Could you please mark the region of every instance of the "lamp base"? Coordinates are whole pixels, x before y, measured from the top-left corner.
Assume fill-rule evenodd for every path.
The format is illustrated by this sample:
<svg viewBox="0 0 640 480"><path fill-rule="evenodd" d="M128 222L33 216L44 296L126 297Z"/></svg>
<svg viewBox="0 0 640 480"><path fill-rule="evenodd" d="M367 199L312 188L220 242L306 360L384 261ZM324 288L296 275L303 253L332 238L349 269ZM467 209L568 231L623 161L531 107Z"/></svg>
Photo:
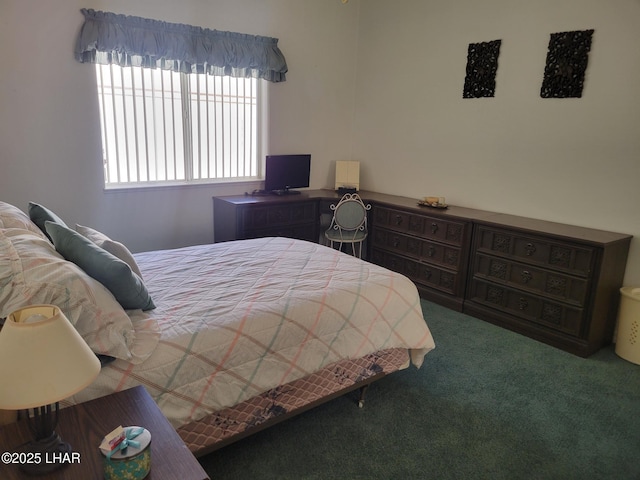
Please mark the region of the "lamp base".
<svg viewBox="0 0 640 480"><path fill-rule="evenodd" d="M39 475L49 473L58 469L66 465L65 459L67 459L71 453L71 446L66 442L54 431L49 437L41 440L33 441L26 446L24 450L25 453L34 454L29 457L34 459L34 463L22 463L20 467L22 471L30 475Z"/></svg>

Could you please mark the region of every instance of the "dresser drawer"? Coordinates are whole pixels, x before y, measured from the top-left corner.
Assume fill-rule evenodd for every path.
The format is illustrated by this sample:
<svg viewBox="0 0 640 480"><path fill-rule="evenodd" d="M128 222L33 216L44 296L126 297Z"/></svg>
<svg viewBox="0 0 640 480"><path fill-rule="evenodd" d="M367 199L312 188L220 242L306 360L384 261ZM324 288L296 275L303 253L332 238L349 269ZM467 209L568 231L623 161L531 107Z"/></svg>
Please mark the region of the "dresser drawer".
<svg viewBox="0 0 640 480"><path fill-rule="evenodd" d="M241 223L243 229L258 229L279 226L288 226L292 224L299 224L303 223L316 222L318 217L316 204L307 202L289 204L275 205L261 207L243 208Z"/></svg>
<svg viewBox="0 0 640 480"><path fill-rule="evenodd" d="M385 227L397 231L461 246L464 238L464 223L454 222L434 217L381 207L374 207L374 212L373 217L375 225Z"/></svg>
<svg viewBox="0 0 640 480"><path fill-rule="evenodd" d="M585 277L589 276L594 262L595 253L593 249L542 237L531 236L516 232L481 226L478 229L478 236L477 240L478 250L500 256L514 258L528 264L535 264L552 269L561 270L568 273Z"/></svg>
<svg viewBox="0 0 640 480"><path fill-rule="evenodd" d="M477 279L472 279L470 287L470 294L469 298L473 301L507 313L521 319L551 328L555 330L575 336L580 336L582 328L584 313L583 309L554 301L527 294L521 291Z"/></svg>
<svg viewBox="0 0 640 480"><path fill-rule="evenodd" d="M561 301L568 302L579 307L584 307L586 302L589 283L587 279L568 275L557 271L542 269L518 262L513 261L500 257L496 257L478 253L475 258L473 274L477 277L503 283L509 286L525 290L533 294L540 294Z"/></svg>
<svg viewBox="0 0 640 480"><path fill-rule="evenodd" d="M429 263L435 264L458 270L461 266L463 258L462 257L461 248L414 237L390 230L375 228L372 235L374 247L378 247Z"/></svg>
<svg viewBox="0 0 640 480"><path fill-rule="evenodd" d="M315 224L299 224L297 225L283 225L279 227L271 227L263 229L258 229L246 230L245 235L242 239L269 237L284 237L310 241L317 243L318 237Z"/></svg>
<svg viewBox="0 0 640 480"><path fill-rule="evenodd" d="M372 261L377 264L406 276L415 282L454 295L458 294L460 289L460 279L458 273L431 265L426 264L402 257L374 247L372 254Z"/></svg>

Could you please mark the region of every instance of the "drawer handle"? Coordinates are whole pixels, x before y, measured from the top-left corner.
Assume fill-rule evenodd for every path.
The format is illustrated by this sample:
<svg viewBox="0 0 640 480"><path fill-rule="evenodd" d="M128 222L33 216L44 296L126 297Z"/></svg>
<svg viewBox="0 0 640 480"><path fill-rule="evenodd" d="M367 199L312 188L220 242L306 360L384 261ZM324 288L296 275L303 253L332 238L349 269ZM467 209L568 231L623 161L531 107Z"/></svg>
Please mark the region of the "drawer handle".
<svg viewBox="0 0 640 480"><path fill-rule="evenodd" d="M439 227L437 223L435 223L435 222L431 224L431 230L432 234L434 234L438 231Z"/></svg>
<svg viewBox="0 0 640 480"><path fill-rule="evenodd" d="M536 249L535 245L531 243L528 243L525 247L525 251L527 256L529 256L533 255L534 252L535 254Z"/></svg>
<svg viewBox="0 0 640 480"><path fill-rule="evenodd" d="M433 257L435 255L436 251L435 247L431 245L432 246L429 246L427 254L429 257Z"/></svg>
<svg viewBox="0 0 640 480"><path fill-rule="evenodd" d="M521 273L522 282L526 284L527 283L532 280L532 275L529 271L525 270Z"/></svg>
<svg viewBox="0 0 640 480"><path fill-rule="evenodd" d="M400 241L398 237L394 237L392 244L392 245L394 248L398 248L400 244Z"/></svg>
<svg viewBox="0 0 640 480"><path fill-rule="evenodd" d="M427 269L426 269L424 273L424 275L427 280L431 278L432 274L432 271Z"/></svg>
<svg viewBox="0 0 640 480"><path fill-rule="evenodd" d="M395 218L395 224L397 225L401 225L403 220L402 216L400 215L396 215Z"/></svg>
<svg viewBox="0 0 640 480"><path fill-rule="evenodd" d="M520 298L519 301L519 309L523 311L528 307L528 301L524 298Z"/></svg>

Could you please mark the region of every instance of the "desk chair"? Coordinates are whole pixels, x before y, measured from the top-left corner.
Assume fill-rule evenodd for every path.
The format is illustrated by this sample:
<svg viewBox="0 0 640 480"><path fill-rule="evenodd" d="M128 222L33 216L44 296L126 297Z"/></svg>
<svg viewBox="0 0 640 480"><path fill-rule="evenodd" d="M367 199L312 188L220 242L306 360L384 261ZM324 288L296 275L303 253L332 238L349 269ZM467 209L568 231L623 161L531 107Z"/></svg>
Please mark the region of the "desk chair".
<svg viewBox="0 0 640 480"><path fill-rule="evenodd" d="M362 258L362 245L368 234L367 227L367 211L371 209L371 205L365 205L358 194L346 193L337 204L329 206L333 212L333 217L330 226L325 232L325 236L333 249L333 243L338 243L338 249L341 250L343 244L350 244L352 254L358 258Z"/></svg>

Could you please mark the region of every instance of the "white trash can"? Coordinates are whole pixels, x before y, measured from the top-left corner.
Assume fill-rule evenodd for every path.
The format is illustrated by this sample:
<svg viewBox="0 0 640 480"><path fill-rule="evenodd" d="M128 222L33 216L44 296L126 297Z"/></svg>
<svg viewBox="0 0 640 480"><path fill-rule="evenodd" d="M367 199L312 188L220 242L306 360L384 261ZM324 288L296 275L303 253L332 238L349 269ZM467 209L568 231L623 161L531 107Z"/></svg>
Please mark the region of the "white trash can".
<svg viewBox="0 0 640 480"><path fill-rule="evenodd" d="M640 365L640 288L628 287L624 287L620 289L621 296L617 322L618 322L618 327L615 351L618 356L630 362Z"/></svg>

